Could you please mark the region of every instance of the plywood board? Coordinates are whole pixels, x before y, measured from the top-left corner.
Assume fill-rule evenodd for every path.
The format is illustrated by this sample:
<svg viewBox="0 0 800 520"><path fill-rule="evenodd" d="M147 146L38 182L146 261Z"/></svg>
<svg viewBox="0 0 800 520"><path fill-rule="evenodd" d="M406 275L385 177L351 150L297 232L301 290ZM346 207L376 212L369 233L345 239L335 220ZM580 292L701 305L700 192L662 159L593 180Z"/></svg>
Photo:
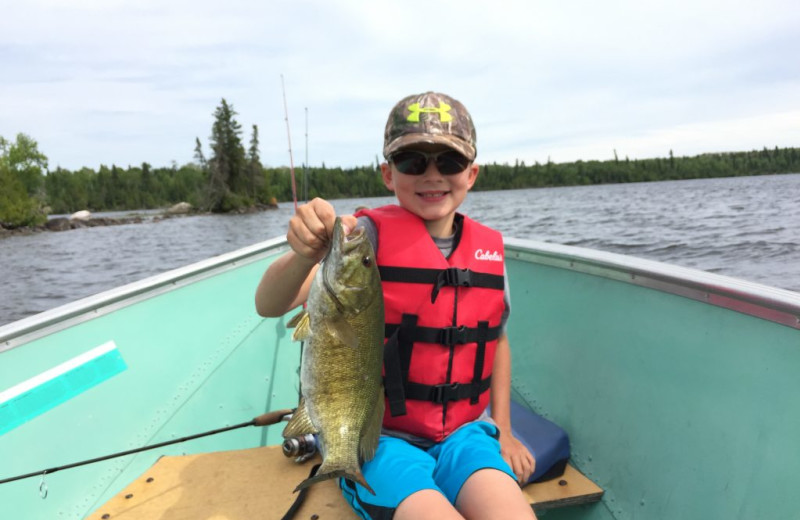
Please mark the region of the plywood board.
<svg viewBox="0 0 800 520"><path fill-rule="evenodd" d="M528 485L523 488L523 492L536 511L573 505L586 504L599 501L604 493L602 489L572 466L568 464L562 476L549 481Z"/></svg>
<svg viewBox="0 0 800 520"><path fill-rule="evenodd" d="M306 478L313 464L319 462L318 458L299 465L284 457L279 446L192 455L163 457L139 478L88 517L89 520L194 520L281 519L297 496L292 489ZM574 494L589 492L597 501L602 494L601 490L573 468L569 467L563 478L544 483L527 486L524 491L536 509L578 503L586 503ZM357 520L356 516L345 502L335 480L314 484L295 518L299 519L340 520ZM566 485L558 485L563 480Z"/></svg>

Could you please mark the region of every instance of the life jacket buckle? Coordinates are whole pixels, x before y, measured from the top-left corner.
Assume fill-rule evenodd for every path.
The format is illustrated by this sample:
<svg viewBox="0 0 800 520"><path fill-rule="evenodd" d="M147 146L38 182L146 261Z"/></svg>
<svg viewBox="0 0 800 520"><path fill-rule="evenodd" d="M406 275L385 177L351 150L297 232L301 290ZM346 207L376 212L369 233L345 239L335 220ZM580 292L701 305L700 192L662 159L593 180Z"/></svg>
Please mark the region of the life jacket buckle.
<svg viewBox="0 0 800 520"><path fill-rule="evenodd" d="M456 327L445 327L440 330L440 339L439 343L443 345L450 346L467 343L467 331L466 326L462 326Z"/></svg>
<svg viewBox="0 0 800 520"><path fill-rule="evenodd" d="M445 277L446 285L451 286L462 286L467 287L471 286L471 272L468 268L461 269L453 267L445 270Z"/></svg>
<svg viewBox="0 0 800 520"><path fill-rule="evenodd" d="M457 400L460 398L458 394L461 384L456 382L456 383L433 385L433 393L431 401L436 404L443 404L447 402Z"/></svg>

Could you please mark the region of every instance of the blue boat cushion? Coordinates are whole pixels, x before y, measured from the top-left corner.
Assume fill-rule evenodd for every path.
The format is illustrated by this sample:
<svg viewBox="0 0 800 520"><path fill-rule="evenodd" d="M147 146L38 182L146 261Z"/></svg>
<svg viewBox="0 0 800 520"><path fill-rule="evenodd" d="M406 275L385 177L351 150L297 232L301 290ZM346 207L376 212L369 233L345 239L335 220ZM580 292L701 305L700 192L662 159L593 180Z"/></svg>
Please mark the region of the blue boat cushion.
<svg viewBox="0 0 800 520"><path fill-rule="evenodd" d="M536 461L536 467L528 482L542 482L562 476L570 455L570 444L568 435L562 428L512 400L510 404L511 423L513 435L523 443L533 455Z"/></svg>

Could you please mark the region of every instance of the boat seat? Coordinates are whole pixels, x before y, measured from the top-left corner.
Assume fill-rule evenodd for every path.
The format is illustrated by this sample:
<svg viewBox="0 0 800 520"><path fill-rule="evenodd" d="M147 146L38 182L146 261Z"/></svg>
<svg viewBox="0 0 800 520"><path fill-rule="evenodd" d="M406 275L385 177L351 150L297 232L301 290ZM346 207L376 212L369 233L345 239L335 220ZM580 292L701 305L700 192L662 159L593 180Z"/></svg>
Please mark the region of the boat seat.
<svg viewBox="0 0 800 520"><path fill-rule="evenodd" d="M319 456L303 464L297 464L283 456L280 445L249 449L179 456L164 456L138 478L87 517L91 520L194 520L199 519L230 520L260 518L279 519L286 513L297 495L292 490L307 477L312 465L320 461ZM590 503L600 500L604 491L572 466L568 465L562 477L545 482L526 485L523 491L535 510ZM358 520L342 496L335 479L316 484L310 488L306 500L296 514L297 519L318 518L322 520Z"/></svg>

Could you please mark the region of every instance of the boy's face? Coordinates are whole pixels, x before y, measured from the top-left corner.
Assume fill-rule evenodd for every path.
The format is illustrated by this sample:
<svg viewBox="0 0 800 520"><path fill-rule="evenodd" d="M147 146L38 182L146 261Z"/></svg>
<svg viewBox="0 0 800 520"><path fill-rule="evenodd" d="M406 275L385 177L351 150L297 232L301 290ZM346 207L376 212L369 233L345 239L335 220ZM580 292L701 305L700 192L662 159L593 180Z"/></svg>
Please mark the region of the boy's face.
<svg viewBox="0 0 800 520"><path fill-rule="evenodd" d="M423 175L411 175L400 172L392 161L381 165L383 180L388 189L394 192L397 197L400 206L425 220L427 229L433 236L444 237L451 235L454 216L457 209L464 200L468 191L472 188L478 175L479 167L473 163L468 164L463 170L454 174L444 175L438 171L435 160L430 160ZM443 147L419 145L405 150L412 150L432 154L449 150Z"/></svg>

